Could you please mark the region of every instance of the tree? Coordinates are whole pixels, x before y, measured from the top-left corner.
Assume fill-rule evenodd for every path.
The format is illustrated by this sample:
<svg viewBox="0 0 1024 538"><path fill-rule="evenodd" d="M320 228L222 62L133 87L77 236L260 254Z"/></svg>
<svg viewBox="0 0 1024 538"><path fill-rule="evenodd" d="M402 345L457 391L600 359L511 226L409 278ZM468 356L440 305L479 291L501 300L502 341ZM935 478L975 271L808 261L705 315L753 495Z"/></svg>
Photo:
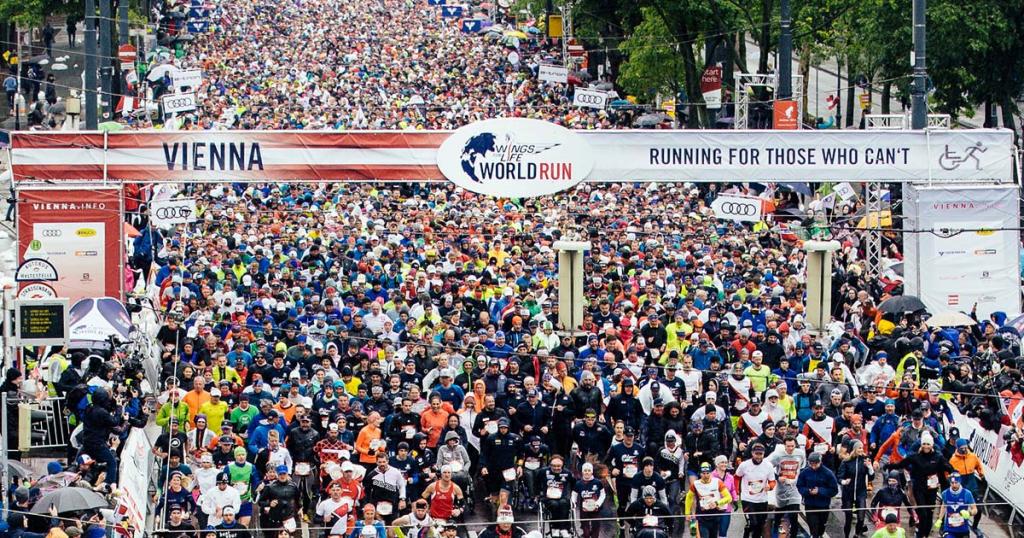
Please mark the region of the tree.
<svg viewBox="0 0 1024 538"><path fill-rule="evenodd" d="M642 22L634 30L633 34L622 43L619 48L628 59L623 63L618 82L626 91L637 96L646 101L652 101L658 94L674 96L678 95L684 84L683 63L674 40L664 22L652 8L642 8Z"/></svg>

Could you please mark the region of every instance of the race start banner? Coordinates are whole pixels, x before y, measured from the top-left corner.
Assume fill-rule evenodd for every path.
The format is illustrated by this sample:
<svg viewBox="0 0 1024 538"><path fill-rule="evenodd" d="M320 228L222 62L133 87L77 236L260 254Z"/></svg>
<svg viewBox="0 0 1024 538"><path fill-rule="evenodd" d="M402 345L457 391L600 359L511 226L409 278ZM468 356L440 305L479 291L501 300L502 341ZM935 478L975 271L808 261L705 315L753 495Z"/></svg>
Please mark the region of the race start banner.
<svg viewBox="0 0 1024 538"><path fill-rule="evenodd" d="M84 188L21 188L18 192L17 216L18 220L18 262L36 259L46 260L55 269L57 280L47 282L58 298L67 298L73 303L82 298L107 296L121 298L124 280L122 268L123 237L121 225L122 198L120 187L98 187ZM19 291L32 283L24 281L19 283Z"/></svg>
<svg viewBox="0 0 1024 538"><path fill-rule="evenodd" d="M479 130L480 121L462 128L480 131L474 145L442 152L438 148L458 131L360 131L344 132L214 131L90 133L72 132L16 132L11 134L12 167L15 183L70 180L168 182L191 181L228 182L263 181L441 181L452 178L441 172L468 166L501 165L500 182L539 181L542 170L570 168L589 170L583 181L600 182L641 181L695 182L746 181L852 182L867 181L901 182L990 180L1012 182L1013 158L1013 132L1001 129L933 131L843 131L627 130L573 131L552 124L552 130L527 128L527 118L487 120L487 129ZM567 153L558 149L568 144L576 149Z"/></svg>

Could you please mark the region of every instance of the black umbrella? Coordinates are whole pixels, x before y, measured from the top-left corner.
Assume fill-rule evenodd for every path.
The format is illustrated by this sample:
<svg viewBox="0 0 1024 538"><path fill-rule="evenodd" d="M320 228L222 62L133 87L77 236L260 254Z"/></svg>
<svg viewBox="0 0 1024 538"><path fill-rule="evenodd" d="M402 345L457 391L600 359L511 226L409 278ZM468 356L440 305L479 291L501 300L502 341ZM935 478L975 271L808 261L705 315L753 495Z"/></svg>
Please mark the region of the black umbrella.
<svg viewBox="0 0 1024 538"><path fill-rule="evenodd" d="M89 489L77 487L71 487L53 491L45 495L32 507L31 512L38 514L45 514L49 512L51 506L55 507L58 513L74 512L109 507L107 500L101 495Z"/></svg>
<svg viewBox="0 0 1024 538"><path fill-rule="evenodd" d="M879 305L879 309L884 313L901 313L914 312L927 309L925 305L918 297L910 295L903 295L890 298L884 301Z"/></svg>
<svg viewBox="0 0 1024 538"><path fill-rule="evenodd" d="M34 474L30 468L18 461L14 460L8 460L7 464L11 476L20 479L32 479Z"/></svg>

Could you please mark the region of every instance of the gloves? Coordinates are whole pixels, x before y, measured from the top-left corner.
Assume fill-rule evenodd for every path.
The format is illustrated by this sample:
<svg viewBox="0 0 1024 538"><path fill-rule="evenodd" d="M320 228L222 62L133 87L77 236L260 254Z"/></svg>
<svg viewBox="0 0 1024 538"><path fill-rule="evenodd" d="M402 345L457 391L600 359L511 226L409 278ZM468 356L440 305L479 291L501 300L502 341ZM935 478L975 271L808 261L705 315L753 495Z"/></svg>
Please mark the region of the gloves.
<svg viewBox="0 0 1024 538"><path fill-rule="evenodd" d="M936 531L937 530L941 527L942 523L942 521L940 520L936 520L933 525L933 527Z"/></svg>
<svg viewBox="0 0 1024 538"><path fill-rule="evenodd" d="M966 520L970 520L972 517L969 511L969 510L964 509L959 512L960 516L964 518Z"/></svg>

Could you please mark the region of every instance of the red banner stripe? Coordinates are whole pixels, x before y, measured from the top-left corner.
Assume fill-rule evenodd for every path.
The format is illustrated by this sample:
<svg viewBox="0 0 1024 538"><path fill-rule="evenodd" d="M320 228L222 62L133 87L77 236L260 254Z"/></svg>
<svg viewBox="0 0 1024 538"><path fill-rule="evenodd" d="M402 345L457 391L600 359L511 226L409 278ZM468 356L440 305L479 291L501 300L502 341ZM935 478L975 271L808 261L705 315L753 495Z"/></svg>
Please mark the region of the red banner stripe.
<svg viewBox="0 0 1024 538"><path fill-rule="evenodd" d="M264 170L241 171L233 177L231 173L217 172L169 171L163 166L107 166L107 177L112 181L124 180L156 182L209 181L269 181L305 180L314 181L444 181L444 176L436 166L394 165L320 165L312 166L294 165L266 166ZM92 181L103 177L103 167L92 165L80 166L64 165L19 166L14 169L15 181L73 180Z"/></svg>
<svg viewBox="0 0 1024 538"><path fill-rule="evenodd" d="M113 133L107 136L106 147L111 149L160 148L163 144L200 142L209 143L257 143L266 148L290 147L301 148L420 149L436 148L450 136L449 132L423 132L409 131L389 132L361 131L343 132L254 132L238 131L206 132L187 131L183 132L133 132ZM13 149L31 149L76 147L83 148L104 148L104 138L102 134L61 133L11 133L11 144Z"/></svg>

